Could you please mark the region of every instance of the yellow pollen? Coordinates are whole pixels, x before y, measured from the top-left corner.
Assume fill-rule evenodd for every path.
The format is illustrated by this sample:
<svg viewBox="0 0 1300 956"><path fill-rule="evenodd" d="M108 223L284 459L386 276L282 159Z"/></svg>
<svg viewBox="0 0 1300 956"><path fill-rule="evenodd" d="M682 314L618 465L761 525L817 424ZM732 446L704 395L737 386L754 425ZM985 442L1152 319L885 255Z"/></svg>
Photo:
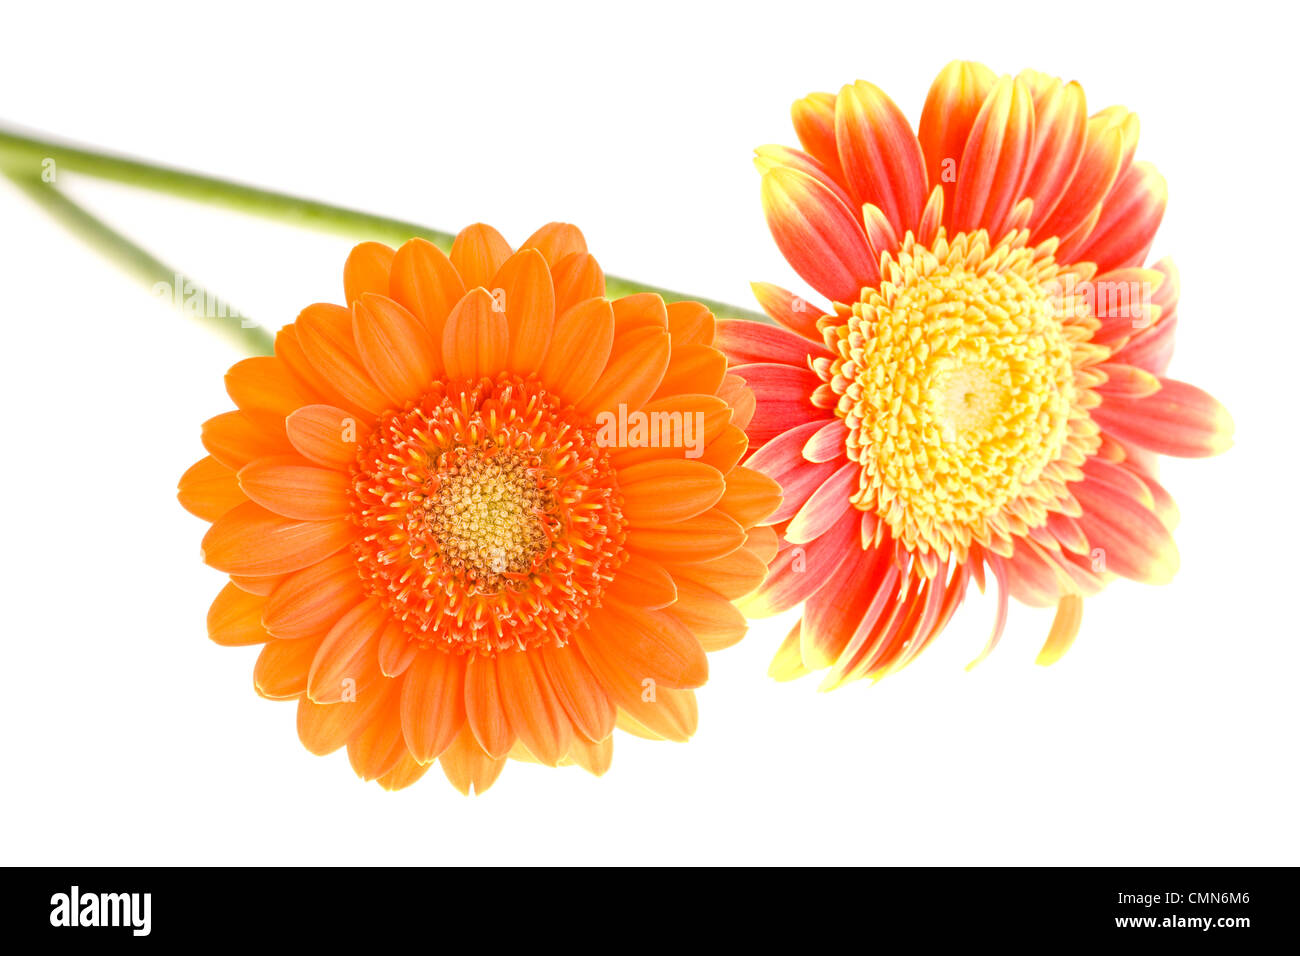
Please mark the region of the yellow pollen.
<svg viewBox="0 0 1300 956"><path fill-rule="evenodd" d="M441 472L437 489L424 503L414 522L423 525L436 541L445 560L464 569L483 591L496 591L509 584L510 576L520 576L533 570L534 560L545 553L551 543L540 517L555 507L554 493L541 487L529 470L526 458L506 451L488 459L472 454Z"/></svg>
<svg viewBox="0 0 1300 956"><path fill-rule="evenodd" d="M1040 513L1054 489L1035 487L1051 464L1060 460L1072 438L1091 439L1078 369L1104 359L1105 350L1088 342L1097 323L1063 289L1051 250L1027 248L1023 231L991 247L986 233L959 234L949 242L941 231L932 248L919 245L910 234L897 254L884 257L880 286L864 289L857 303L821 320L822 331L835 356L827 374L837 398L836 412L849 426L848 453L862 468L855 506L881 516L891 532L913 549L962 557L972 540L985 544L1005 528L1008 511L1014 524L1023 524L1023 512Z"/></svg>

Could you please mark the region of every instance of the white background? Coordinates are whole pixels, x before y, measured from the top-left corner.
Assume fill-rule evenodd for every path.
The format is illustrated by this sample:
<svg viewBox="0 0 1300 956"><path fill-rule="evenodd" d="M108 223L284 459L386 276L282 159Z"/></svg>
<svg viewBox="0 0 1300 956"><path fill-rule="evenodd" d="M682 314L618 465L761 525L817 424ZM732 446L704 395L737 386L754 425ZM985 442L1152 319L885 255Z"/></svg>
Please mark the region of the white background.
<svg viewBox="0 0 1300 956"><path fill-rule="evenodd" d="M0 120L78 141L445 228L488 220L516 242L552 218L578 222L607 271L747 305L753 278L797 285L765 231L750 150L765 142L794 143L787 110L794 97L866 77L887 89L915 123L932 77L950 58L978 58L1003 73L1031 66L1083 82L1092 109L1123 102L1143 118L1139 157L1155 161L1169 180L1170 206L1153 255L1173 254L1183 271L1180 341L1172 372L1220 396L1237 418L1237 447L1217 460L1169 463L1163 477L1182 507L1180 575L1163 589L1118 584L1087 605L1081 638L1057 667L1033 665L1051 615L1014 607L1008 636L989 661L966 673L990 626L993 604L974 593L944 636L901 676L818 695L815 678L781 686L764 675L786 623L756 625L741 646L714 656L698 734L688 746L621 738L606 778L513 763L484 798L462 799L434 769L414 788L394 795L356 780L343 754L314 758L296 741L293 706L256 698L250 676L257 650L218 648L205 638L205 609L223 579L198 561L203 525L175 503L175 480L200 455L199 422L228 407L221 376L238 355L86 251L6 183L0 183L0 284L4 319L2 608L4 745L0 856L5 863L848 863L1297 864L1296 417L1294 26L1272 21L1284 7L1109 4L882 4L798 2L774 4L480 4L330 7L223 4L208 10L8 5L0 35ZM59 184L170 262L186 269L271 327L311 301L338 299L348 242L68 176Z"/></svg>

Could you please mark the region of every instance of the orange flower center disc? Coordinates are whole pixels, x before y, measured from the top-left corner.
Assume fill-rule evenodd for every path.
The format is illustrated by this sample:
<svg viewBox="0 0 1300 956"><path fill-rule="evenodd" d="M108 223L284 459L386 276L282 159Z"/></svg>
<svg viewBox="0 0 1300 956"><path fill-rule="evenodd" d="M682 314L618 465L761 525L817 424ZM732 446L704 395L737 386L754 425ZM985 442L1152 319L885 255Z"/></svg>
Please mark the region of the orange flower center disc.
<svg viewBox="0 0 1300 956"><path fill-rule="evenodd" d="M494 379L438 384L406 410L387 413L361 448L353 469L353 519L364 532L355 549L358 570L368 592L384 603L414 641L460 652L488 653L546 643L561 645L585 618L624 559L624 520L614 472L588 423L534 381L503 374Z"/></svg>

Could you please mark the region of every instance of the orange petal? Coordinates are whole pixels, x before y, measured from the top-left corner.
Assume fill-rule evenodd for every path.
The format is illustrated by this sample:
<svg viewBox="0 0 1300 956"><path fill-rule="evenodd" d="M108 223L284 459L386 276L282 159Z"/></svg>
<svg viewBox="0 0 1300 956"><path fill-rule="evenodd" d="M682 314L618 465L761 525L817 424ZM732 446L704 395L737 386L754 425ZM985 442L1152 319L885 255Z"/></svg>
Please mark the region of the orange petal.
<svg viewBox="0 0 1300 956"><path fill-rule="evenodd" d="M807 366L812 358L829 355L824 347L801 335L778 326L766 325L755 321L726 319L719 321L714 345L727 355L733 365L752 363L779 363L801 367Z"/></svg>
<svg viewBox="0 0 1300 956"><path fill-rule="evenodd" d="M227 583L218 594L210 607L207 617L208 636L214 643L224 646L241 646L264 643L272 639L262 624L262 612L267 598L247 593L232 583Z"/></svg>
<svg viewBox="0 0 1300 956"><path fill-rule="evenodd" d="M585 659L601 679L615 671L633 679L640 685L648 679L658 686L676 688L699 687L708 680L708 662L699 642L689 629L665 612L648 610L610 600L590 616L590 627L579 631L574 640Z"/></svg>
<svg viewBox="0 0 1300 956"><path fill-rule="evenodd" d="M827 188L810 176L781 166L762 175L761 186L763 208L769 228L778 247L795 271L824 296L839 302L855 302L862 288L873 284L879 279L879 266L872 256L861 221Z"/></svg>
<svg viewBox="0 0 1300 956"><path fill-rule="evenodd" d="M968 137L984 103L997 81L997 75L980 63L953 61L940 72L931 86L922 111L917 136L924 152L929 182L943 186L944 207L951 210L955 196L958 165L961 161Z"/></svg>
<svg viewBox="0 0 1300 956"><path fill-rule="evenodd" d="M280 359L301 388L310 395L313 402L324 402L348 409L353 415L365 411L354 405L318 371L308 358L302 346L299 331L292 323L280 329L276 335L275 346L276 357Z"/></svg>
<svg viewBox="0 0 1300 956"><path fill-rule="evenodd" d="M347 493L351 483L348 475L337 469L319 467L297 455L260 458L241 469L238 476L240 486L248 498L269 510L286 517L318 521L345 516L349 510Z"/></svg>
<svg viewBox="0 0 1300 956"><path fill-rule="evenodd" d="M619 568L607 586L607 592L625 603L653 609L667 606L676 599L676 587L673 577L664 566L640 554L629 553L627 560Z"/></svg>
<svg viewBox="0 0 1300 956"><path fill-rule="evenodd" d="M742 430L748 426L757 410L756 397L741 375L727 374L717 392L718 396L733 408L732 423Z"/></svg>
<svg viewBox="0 0 1300 956"><path fill-rule="evenodd" d="M1082 87L1076 82L1065 84L1055 81L1044 87L1033 90L1035 129L1029 172L1022 190L1023 195L1032 199L1034 204L1029 224L1031 230L1045 221L1061 200L1083 157L1088 127L1086 100Z"/></svg>
<svg viewBox="0 0 1300 956"><path fill-rule="evenodd" d="M394 768L377 779L380 786L387 791L395 791L411 786L421 778L433 764L431 763L422 764L417 761L408 752L400 758Z"/></svg>
<svg viewBox="0 0 1300 956"><path fill-rule="evenodd" d="M601 776L609 769L612 763L613 749L613 742L612 737L608 737L598 742L591 742L578 738L573 741L569 755L574 764L594 775Z"/></svg>
<svg viewBox="0 0 1300 956"><path fill-rule="evenodd" d="M1083 608L1083 599L1078 595L1070 594L1062 597L1058 604L1057 612L1047 639L1035 662L1043 666L1049 666L1064 656L1074 642L1080 628Z"/></svg>
<svg viewBox="0 0 1300 956"><path fill-rule="evenodd" d="M333 406L321 404L302 407L286 419L286 430L289 442L304 457L318 464L341 469L349 467L355 460L358 444L368 438L371 428L348 412Z"/></svg>
<svg viewBox="0 0 1300 956"><path fill-rule="evenodd" d="M288 576L286 575L256 576L229 575L231 582L243 590L251 594L263 596L269 596L281 582Z"/></svg>
<svg viewBox="0 0 1300 956"><path fill-rule="evenodd" d="M1124 168L1130 145L1136 145L1136 126L1114 122L1112 117L1099 115L1088 119L1083 150L1078 165L1051 213L1035 227L1034 238L1067 237L1085 222L1111 190ZM1036 214L1030 222L1038 220Z"/></svg>
<svg viewBox="0 0 1300 956"><path fill-rule="evenodd" d="M465 294L467 287L448 257L438 248L426 240L417 238L407 242L398 249L394 258L388 295L414 315L423 323L433 342L441 344L445 323L452 310Z"/></svg>
<svg viewBox="0 0 1300 956"><path fill-rule="evenodd" d="M651 327L668 332L668 310L661 296L654 293L638 293L614 299L611 303L614 312L616 337L621 337L636 329Z"/></svg>
<svg viewBox="0 0 1300 956"><path fill-rule="evenodd" d="M928 193L927 175L921 147L904 114L881 89L860 79L855 84L844 87L837 97L835 115L836 143L845 180L858 205L869 203L879 208L900 236L918 224Z"/></svg>
<svg viewBox="0 0 1300 956"><path fill-rule="evenodd" d="M548 645L538 650L553 691L572 724L581 736L593 741L604 739L613 731L615 722L615 709L600 683L576 648L570 645L554 647Z"/></svg>
<svg viewBox="0 0 1300 956"><path fill-rule="evenodd" d="M721 386L727 371L727 358L717 349L707 345L691 344L673 348L670 359L654 393L653 398L673 394L694 393L715 394Z"/></svg>
<svg viewBox="0 0 1300 956"><path fill-rule="evenodd" d="M646 526L629 528L626 541L627 547L655 560L684 563L701 562L724 556L740 547L744 541L744 530L731 517L715 508L693 517L667 526Z"/></svg>
<svg viewBox="0 0 1300 956"><path fill-rule="evenodd" d="M676 581L687 580L699 583L719 592L731 600L736 600L752 592L762 584L767 572L767 563L750 548L741 548L723 557L706 562L665 565Z"/></svg>
<svg viewBox="0 0 1300 956"><path fill-rule="evenodd" d="M603 272L595 258L588 253L573 253L551 266L556 299L556 310L560 313L589 298L604 296L606 287Z"/></svg>
<svg viewBox="0 0 1300 956"><path fill-rule="evenodd" d="M521 245L520 249L529 248L535 249L541 253L549 265L553 266L566 256L575 253L585 253L587 249L585 238L577 227L567 223L551 222L540 228Z"/></svg>
<svg viewBox="0 0 1300 956"><path fill-rule="evenodd" d="M236 362L225 375L226 390L239 409L245 412L262 427L274 431L283 427L284 418L297 408L312 402L314 398L292 373L286 363L274 356L257 356Z"/></svg>
<svg viewBox="0 0 1300 956"><path fill-rule="evenodd" d="M1175 544L1168 530L1153 511L1114 488L1092 479L1071 484L1070 490L1084 510L1076 520L1094 549L1100 548L1105 570L1145 583L1160 584L1171 580L1178 567L1178 556Z"/></svg>
<svg viewBox="0 0 1300 956"><path fill-rule="evenodd" d="M779 507L781 500L781 489L779 484L768 476L747 467L737 467L726 476L726 490L717 503L719 510L733 518L743 527L748 528L767 518Z"/></svg>
<svg viewBox="0 0 1300 956"><path fill-rule="evenodd" d="M227 573L259 576L280 574L304 568L336 553L352 541L355 535L354 529L345 521L301 521L277 515L250 501L236 507L215 522L202 540L203 558L210 566Z"/></svg>
<svg viewBox="0 0 1300 956"><path fill-rule="evenodd" d="M387 294L395 250L383 244L371 241L362 243L354 247L347 258L344 268L344 280L345 302L350 305L366 293Z"/></svg>
<svg viewBox="0 0 1300 956"><path fill-rule="evenodd" d="M300 740L309 751L318 755L326 755L344 746L357 737L382 708L391 694L397 691L397 681L381 678L364 687L358 688L355 700L319 705L305 696L299 699L297 727Z"/></svg>
<svg viewBox="0 0 1300 956"><path fill-rule="evenodd" d="M693 734L698 721L693 692L661 685L651 677L638 672L639 664L625 659L609 652L617 652L618 648L609 646L616 642L593 641L586 630L579 632L574 642L592 672L619 711L615 718L617 726L641 736L685 742ZM685 628L679 622L673 621L674 626Z"/></svg>
<svg viewBox="0 0 1300 956"><path fill-rule="evenodd" d="M387 612L375 598L369 598L343 615L328 632L318 652L308 676L308 696L317 703L333 703L348 699L351 693L364 688L381 676L378 667L378 640L387 620Z"/></svg>
<svg viewBox="0 0 1300 956"><path fill-rule="evenodd" d="M376 416L390 405L390 401L376 386L361 363L353 335L352 315L349 309L327 304L316 304L305 309L296 321L298 339L307 358L318 373L351 404Z"/></svg>
<svg viewBox="0 0 1300 956"><path fill-rule="evenodd" d="M838 180L842 182L844 178L839 162L835 128L835 94L820 92L811 94L795 102L791 111L794 129L803 148Z"/></svg>
<svg viewBox="0 0 1300 956"><path fill-rule="evenodd" d="M598 380L608 360L613 343L614 321L612 308L605 299L594 298L578 304L562 314L556 323L550 347L538 374L542 383L569 404L575 404L587 394Z"/></svg>
<svg viewBox="0 0 1300 956"><path fill-rule="evenodd" d="M468 288L479 286L487 287L493 277L512 253L510 245L496 229L483 223L476 223L465 228L456 236L450 254L450 259Z"/></svg>
<svg viewBox="0 0 1300 956"><path fill-rule="evenodd" d="M678 586L678 599L666 612L681 622L695 635L705 652L721 650L734 645L743 638L748 628L747 621L733 603L717 591L692 581L683 579Z"/></svg>
<svg viewBox="0 0 1300 956"><path fill-rule="evenodd" d="M727 474L736 466L746 453L749 440L745 432L734 426L727 426L715 440L707 444L699 458L702 463L710 465Z"/></svg>
<svg viewBox="0 0 1300 956"><path fill-rule="evenodd" d="M418 761L427 762L437 757L450 746L465 724L465 657L433 649L425 649L418 653L405 675L402 692L401 713L403 733L409 750Z"/></svg>
<svg viewBox="0 0 1300 956"><path fill-rule="evenodd" d="M1181 457L1207 457L1221 453L1232 445L1233 422L1225 407L1209 394L1194 386L1177 380L1161 378L1159 392L1140 398L1110 395L1092 412L1094 420L1115 437L1162 454Z"/></svg>
<svg viewBox="0 0 1300 956"><path fill-rule="evenodd" d="M1163 216L1168 198L1167 185L1162 175L1150 163L1138 162L1130 166L1103 203L1100 217L1085 241L1071 249L1071 244L1063 243L1059 254L1067 261L1066 257L1094 262L1101 273L1124 267L1140 265L1145 259Z"/></svg>
<svg viewBox="0 0 1300 956"><path fill-rule="evenodd" d="M619 472L618 483L624 499L623 515L631 525L654 526L682 521L696 516L713 507L727 489L723 475L714 467L689 460L663 459L634 465Z"/></svg>
<svg viewBox="0 0 1300 956"><path fill-rule="evenodd" d="M671 338L667 333L654 329L639 329L615 338L606 366L598 379L577 405L579 411L596 417L602 412L616 413L621 409L637 411L649 401L662 381L671 359Z"/></svg>
<svg viewBox="0 0 1300 956"><path fill-rule="evenodd" d="M400 718L398 713L399 695L392 693L361 733L348 743L347 748L349 761L357 775L364 780L376 780L393 770L407 753L402 734Z"/></svg>
<svg viewBox="0 0 1300 956"><path fill-rule="evenodd" d="M487 755L479 745L467 725L460 732L453 742L439 757L439 763L449 781L464 795L481 794L487 790L499 776L506 763L506 758L493 758Z"/></svg>
<svg viewBox="0 0 1300 956"><path fill-rule="evenodd" d="M352 554L344 551L285 577L271 594L263 613L263 620L268 630L277 637L289 639L325 634L344 613L363 601L364 594Z"/></svg>
<svg viewBox="0 0 1300 956"><path fill-rule="evenodd" d="M384 676L394 678L404 674L417 655L420 648L418 644L410 638L400 621L390 620L381 633L378 650L379 667Z"/></svg>
<svg viewBox="0 0 1300 956"><path fill-rule="evenodd" d="M467 662L465 678L465 704L467 723L478 743L488 756L502 757L508 754L516 738L503 706L496 671L496 663L494 658L475 655Z"/></svg>
<svg viewBox="0 0 1300 956"><path fill-rule="evenodd" d="M823 341L816 323L823 313L821 309L815 307L804 298L771 283L754 282L751 287L757 301L764 312L783 327L805 338L818 342ZM726 350L724 345L718 344L719 348Z"/></svg>
<svg viewBox="0 0 1300 956"><path fill-rule="evenodd" d="M843 175L833 171L810 154L784 146L769 144L756 148L753 162L760 176L773 168L787 168L809 175L827 188L848 208L853 209L862 206L849 193L843 184Z"/></svg>
<svg viewBox="0 0 1300 956"><path fill-rule="evenodd" d="M499 292L504 306L508 328L509 350L507 370L523 376L535 371L541 366L550 343L555 321L555 296L549 269L542 255L536 249L523 249L506 260L491 281L494 296Z"/></svg>
<svg viewBox="0 0 1300 956"><path fill-rule="evenodd" d="M323 636L319 637L296 640L272 640L264 646L256 662L253 675L255 691L262 697L273 700L284 700L297 698L306 692L308 673Z"/></svg>
<svg viewBox="0 0 1300 956"><path fill-rule="evenodd" d="M1032 96L1023 80L1003 77L998 80L981 109L972 128L960 161L951 219L953 230L965 231L985 228L993 235L1000 235L1007 217L1021 196L1020 189L1028 175L1034 129Z"/></svg>
<svg viewBox="0 0 1300 956"><path fill-rule="evenodd" d="M442 336L442 354L447 376L452 379L463 378L475 379L494 375L505 367L509 345L509 331L505 315L487 290L480 287L470 290L449 315Z"/></svg>
<svg viewBox="0 0 1300 956"><path fill-rule="evenodd" d="M573 737L573 727L568 718L537 653L529 650L505 651L496 657L497 680L503 708L520 742L541 763L555 767L568 751Z"/></svg>
<svg viewBox="0 0 1300 956"><path fill-rule="evenodd" d="M618 699L620 710L617 717L617 726L630 733L648 739L684 742L693 735L698 725L698 709L694 691L645 687L630 696L625 693Z"/></svg>
<svg viewBox="0 0 1300 956"><path fill-rule="evenodd" d="M178 484L178 500L185 509L196 516L208 521L214 521L233 508L248 499L239 487L235 472L212 457L206 456L198 461L183 474Z"/></svg>
<svg viewBox="0 0 1300 956"><path fill-rule="evenodd" d="M212 457L233 471L237 471L251 461L263 456L283 454L292 450L284 436L259 426L246 412L232 411L215 416L202 424L201 442Z"/></svg>
<svg viewBox="0 0 1300 956"><path fill-rule="evenodd" d="M353 306L353 334L362 364L379 389L395 404L403 405L417 397L429 388L439 367L438 348L419 319L387 296L366 293Z"/></svg>
<svg viewBox="0 0 1300 956"><path fill-rule="evenodd" d="M710 310L698 302L683 301L669 304L666 308L668 330L672 338L674 349L689 345L709 346L714 344L715 318Z"/></svg>
<svg viewBox="0 0 1300 956"><path fill-rule="evenodd" d="M779 549L779 539L775 530L771 527L754 527L747 532L744 549L749 550L765 563L769 563L776 555Z"/></svg>

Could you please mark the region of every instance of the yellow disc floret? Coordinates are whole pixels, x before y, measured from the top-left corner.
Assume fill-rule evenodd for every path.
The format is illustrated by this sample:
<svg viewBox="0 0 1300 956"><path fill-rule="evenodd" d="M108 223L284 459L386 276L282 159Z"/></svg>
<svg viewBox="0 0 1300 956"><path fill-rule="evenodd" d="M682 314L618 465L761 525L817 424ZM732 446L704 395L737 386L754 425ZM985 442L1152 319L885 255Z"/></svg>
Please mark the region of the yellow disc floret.
<svg viewBox="0 0 1300 956"><path fill-rule="evenodd" d="M1062 289L1061 270L1050 254L1054 247L1028 248L1023 233L1013 233L994 247L983 231L947 240L942 232L929 249L908 236L898 253L884 256L880 286L864 289L859 302L821 320L823 333L836 356L828 370L837 412L849 427L848 454L862 466L855 506L875 514L910 549L963 559L972 541L1002 550L1008 536L1046 520L1046 507L1063 499L1063 487L1098 440L1085 410L1096 402L1088 389L1096 375L1082 370L1105 358L1106 350L1089 342L1097 321Z"/></svg>

